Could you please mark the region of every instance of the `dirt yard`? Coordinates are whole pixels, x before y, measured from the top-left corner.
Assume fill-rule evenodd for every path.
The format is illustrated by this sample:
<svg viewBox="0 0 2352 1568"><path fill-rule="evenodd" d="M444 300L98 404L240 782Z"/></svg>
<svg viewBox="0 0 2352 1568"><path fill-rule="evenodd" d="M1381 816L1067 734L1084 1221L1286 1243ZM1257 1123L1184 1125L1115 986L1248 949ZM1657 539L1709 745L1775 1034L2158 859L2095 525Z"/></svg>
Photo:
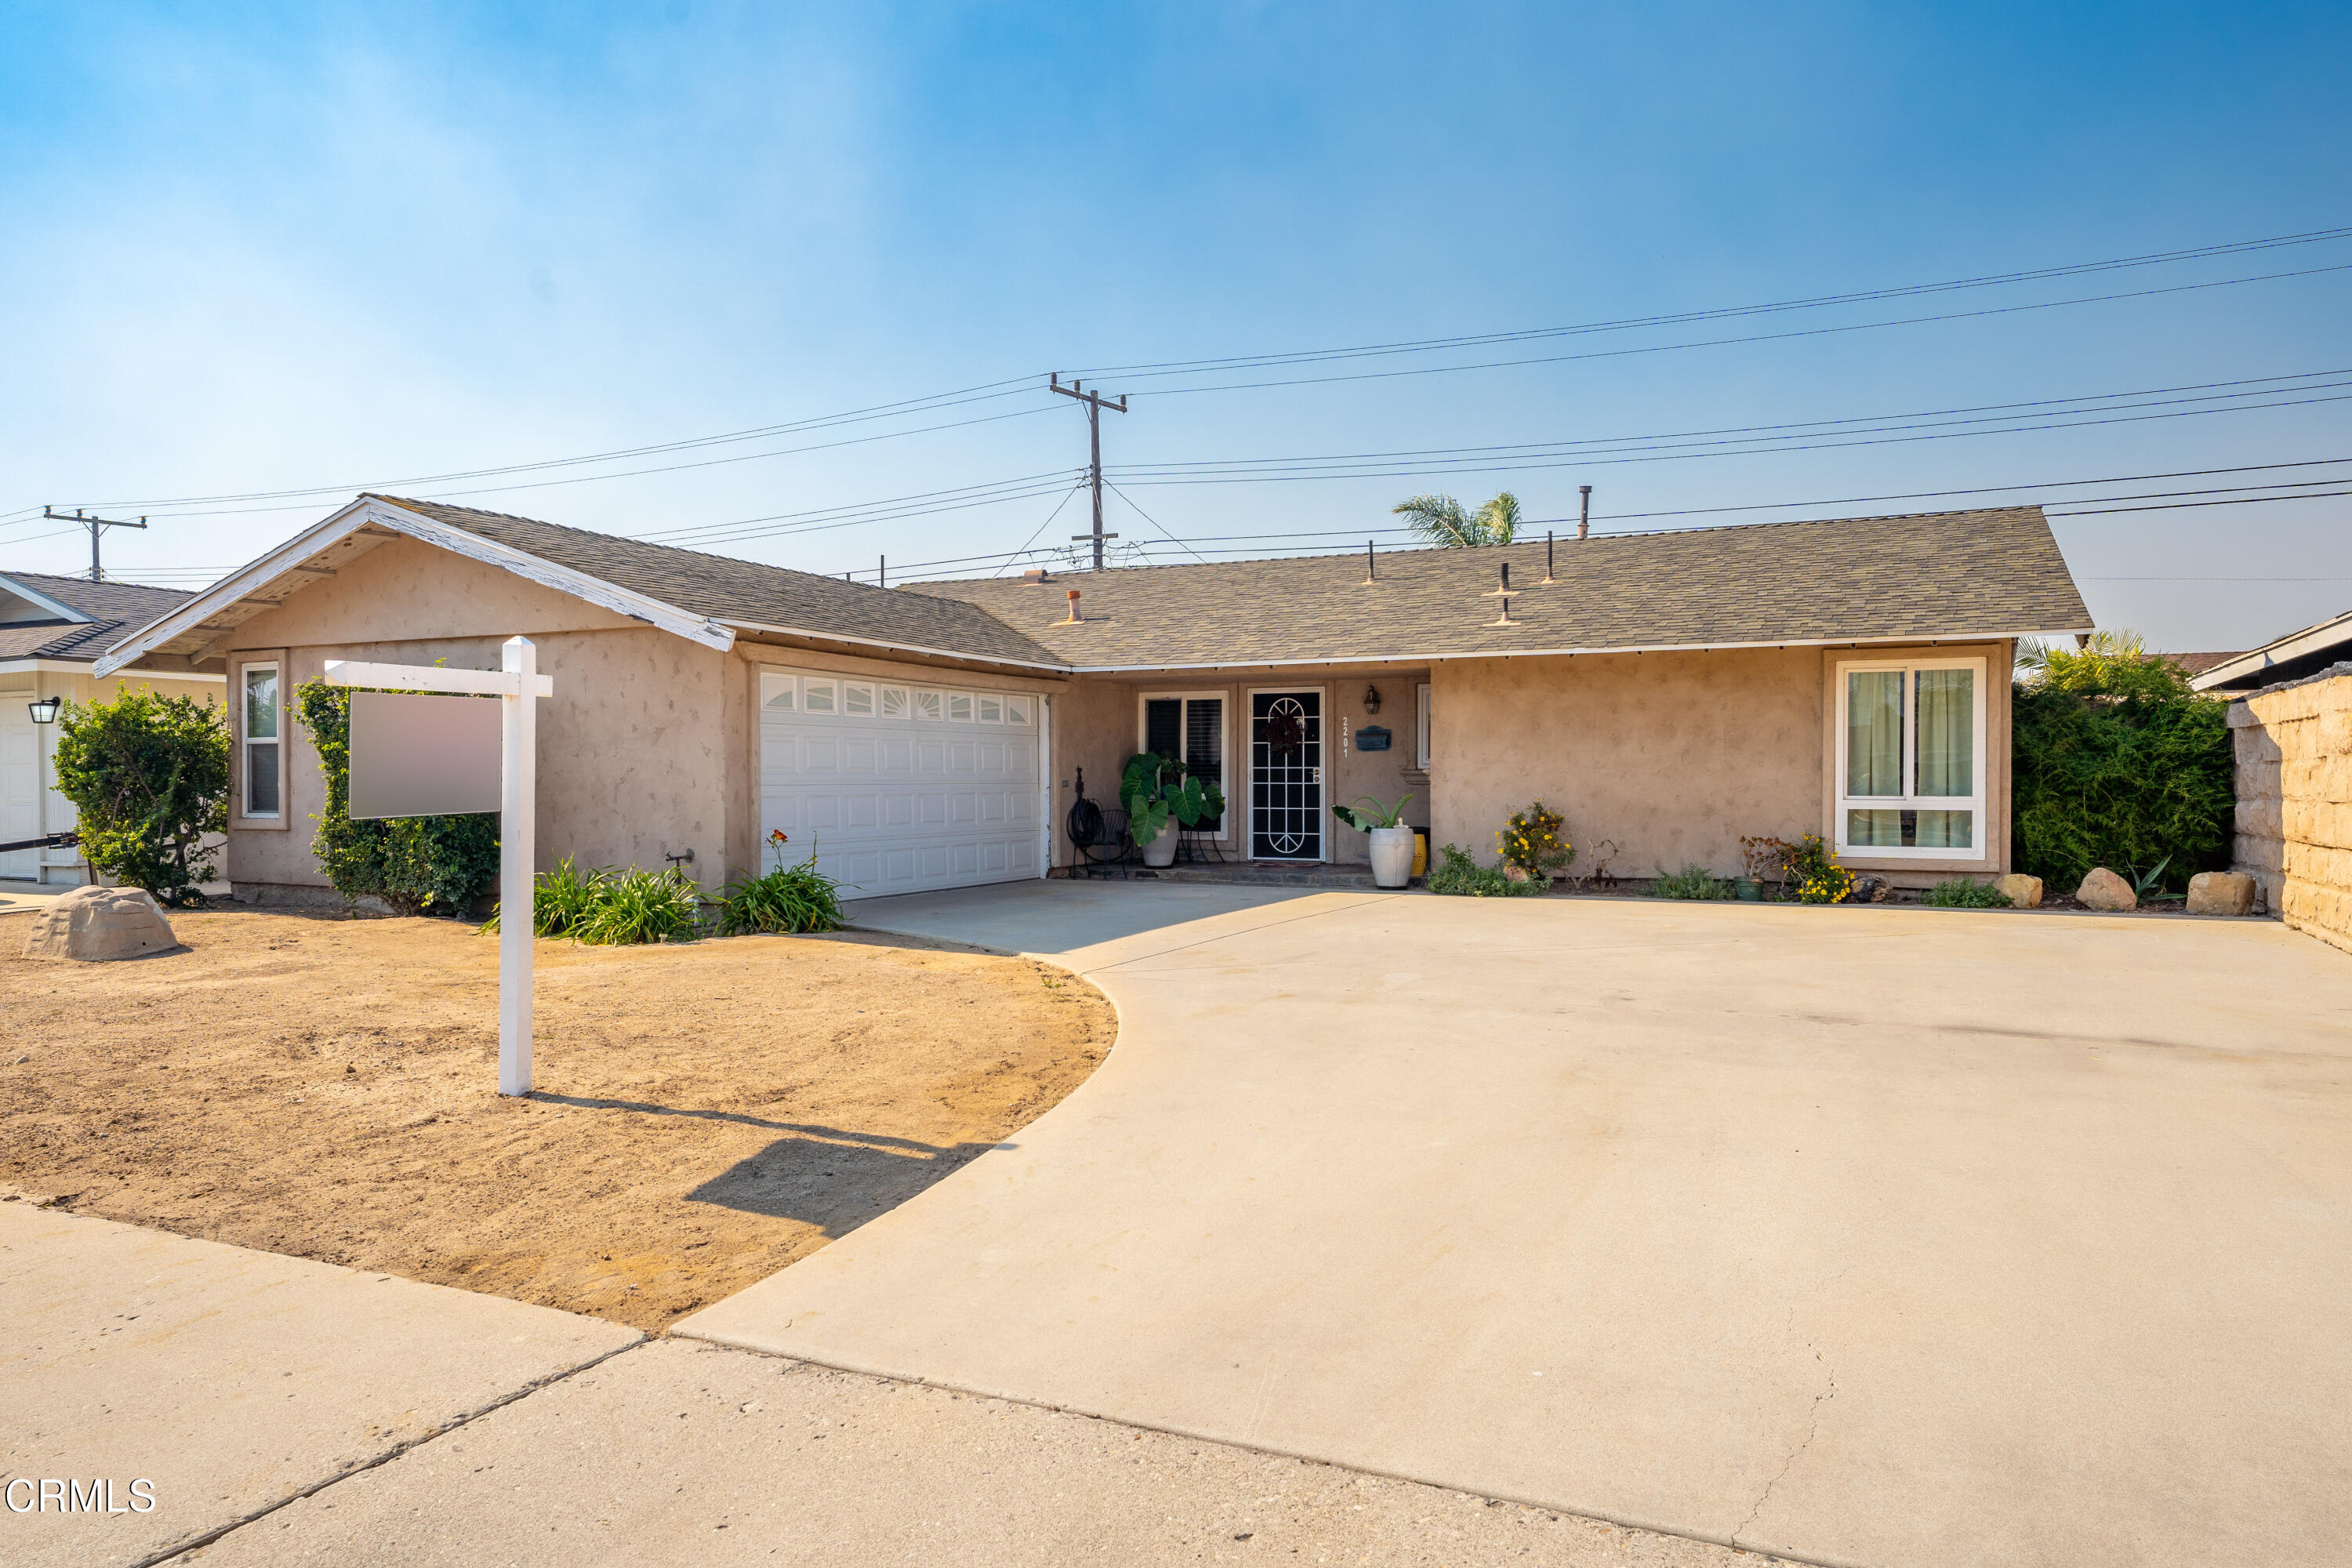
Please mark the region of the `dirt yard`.
<svg viewBox="0 0 2352 1568"><path fill-rule="evenodd" d="M1091 986L1028 961L882 936L746 937L665 948L603 949L538 943L536 1095L521 1101L496 1095L496 940L450 922L219 911L174 917L183 952L92 965L21 960L25 919L0 920L0 1187L116 1220L512 1297L656 1329L793 1261L936 1182L1060 1100L1094 1070L1115 1037L1113 1011Z"/></svg>

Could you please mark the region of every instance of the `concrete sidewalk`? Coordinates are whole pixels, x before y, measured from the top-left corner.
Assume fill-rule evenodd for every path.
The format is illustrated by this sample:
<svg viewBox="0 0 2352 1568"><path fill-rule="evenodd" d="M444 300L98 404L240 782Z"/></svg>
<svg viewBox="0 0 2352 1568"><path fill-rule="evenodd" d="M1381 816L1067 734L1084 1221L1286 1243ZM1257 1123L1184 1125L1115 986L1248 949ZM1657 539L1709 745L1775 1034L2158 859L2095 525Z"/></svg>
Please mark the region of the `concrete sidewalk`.
<svg viewBox="0 0 2352 1568"><path fill-rule="evenodd" d="M0 1563L70 1568L144 1563L391 1456L449 1426L642 1340L635 1330L544 1308L12 1203L0 1204L0 1471L37 1484L16 1489L0 1518ZM38 1481L110 1482L96 1510L63 1511L72 1494L44 1504Z"/></svg>
<svg viewBox="0 0 2352 1568"><path fill-rule="evenodd" d="M856 1563L907 1561L1024 1563L1297 1561L1494 1568L1531 1560L1585 1568L1735 1568L1739 1558L1717 1548L1248 1451L686 1341L648 1341L615 1325L495 1299L185 1238L0 1202L0 1468L26 1512L0 1511L0 1563L222 1564ZM94 1494L89 1511L41 1505L44 1478Z"/></svg>
<svg viewBox="0 0 2352 1568"><path fill-rule="evenodd" d="M1087 972L1120 1007L1120 1043L1093 1079L999 1150L811 1258L677 1326L715 1342L1025 1400L1831 1563L2337 1563L2352 1526L2352 960L2273 924L1601 900L1508 901L1348 895L1211 900L1248 890L1027 884L863 905L860 923L1032 952Z"/></svg>

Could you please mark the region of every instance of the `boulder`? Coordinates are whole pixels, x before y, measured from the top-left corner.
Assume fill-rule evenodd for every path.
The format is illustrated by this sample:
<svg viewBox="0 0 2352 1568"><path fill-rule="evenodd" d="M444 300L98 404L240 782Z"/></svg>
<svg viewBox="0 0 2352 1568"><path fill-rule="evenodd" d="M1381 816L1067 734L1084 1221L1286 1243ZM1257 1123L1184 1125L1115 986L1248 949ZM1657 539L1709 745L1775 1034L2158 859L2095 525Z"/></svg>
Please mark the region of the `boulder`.
<svg viewBox="0 0 2352 1568"><path fill-rule="evenodd" d="M2256 885L2252 876L2234 872L2205 872L2195 875L2189 881L2187 902L2188 913L2204 915L2245 916L2252 913Z"/></svg>
<svg viewBox="0 0 2352 1568"><path fill-rule="evenodd" d="M2043 895L2043 883L2040 878L2012 872L1996 879L1992 885L1995 889L2008 898L2012 908L2032 909L2040 907Z"/></svg>
<svg viewBox="0 0 2352 1568"><path fill-rule="evenodd" d="M2129 882L2105 867L2092 868L2075 893L2076 900L2088 909L2105 911L2129 911L2137 909L2137 897Z"/></svg>
<svg viewBox="0 0 2352 1568"><path fill-rule="evenodd" d="M24 957L99 962L135 958L173 949L179 943L152 896L140 889L90 887L79 888L34 915Z"/></svg>

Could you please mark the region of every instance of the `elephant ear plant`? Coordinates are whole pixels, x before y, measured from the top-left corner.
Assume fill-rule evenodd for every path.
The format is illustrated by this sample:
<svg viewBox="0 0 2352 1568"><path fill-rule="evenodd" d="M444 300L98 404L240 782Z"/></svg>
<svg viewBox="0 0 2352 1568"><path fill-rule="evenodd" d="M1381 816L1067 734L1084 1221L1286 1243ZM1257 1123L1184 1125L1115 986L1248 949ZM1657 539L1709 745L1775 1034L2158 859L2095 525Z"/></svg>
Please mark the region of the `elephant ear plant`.
<svg viewBox="0 0 2352 1568"><path fill-rule="evenodd" d="M1123 771L1119 801L1129 815L1130 837L1139 847L1148 847L1167 829L1171 819L1189 828L1223 816L1226 801L1215 784L1186 773L1181 763L1160 754L1145 752L1131 757Z"/></svg>
<svg viewBox="0 0 2352 1568"><path fill-rule="evenodd" d="M1391 829L1403 826L1402 816L1406 805L1414 797L1411 793L1402 796L1392 808L1382 805L1377 798L1367 795L1358 797L1354 806L1333 806L1332 815L1349 827L1368 833L1376 829ZM1366 805L1371 808L1368 811L1355 809Z"/></svg>

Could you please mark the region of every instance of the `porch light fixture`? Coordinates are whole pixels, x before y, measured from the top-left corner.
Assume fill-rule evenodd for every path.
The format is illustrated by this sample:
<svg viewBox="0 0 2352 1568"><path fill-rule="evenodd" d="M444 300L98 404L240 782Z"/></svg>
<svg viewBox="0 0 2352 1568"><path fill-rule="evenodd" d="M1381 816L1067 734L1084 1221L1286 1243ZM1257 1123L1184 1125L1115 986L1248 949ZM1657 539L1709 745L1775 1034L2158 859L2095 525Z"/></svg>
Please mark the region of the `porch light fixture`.
<svg viewBox="0 0 2352 1568"><path fill-rule="evenodd" d="M28 710L34 723L43 725L50 724L57 721L61 705L62 698L52 696L28 703Z"/></svg>
<svg viewBox="0 0 2352 1568"><path fill-rule="evenodd" d="M1365 711L1369 714L1377 714L1381 709L1381 698L1377 687L1368 684L1363 701Z"/></svg>

